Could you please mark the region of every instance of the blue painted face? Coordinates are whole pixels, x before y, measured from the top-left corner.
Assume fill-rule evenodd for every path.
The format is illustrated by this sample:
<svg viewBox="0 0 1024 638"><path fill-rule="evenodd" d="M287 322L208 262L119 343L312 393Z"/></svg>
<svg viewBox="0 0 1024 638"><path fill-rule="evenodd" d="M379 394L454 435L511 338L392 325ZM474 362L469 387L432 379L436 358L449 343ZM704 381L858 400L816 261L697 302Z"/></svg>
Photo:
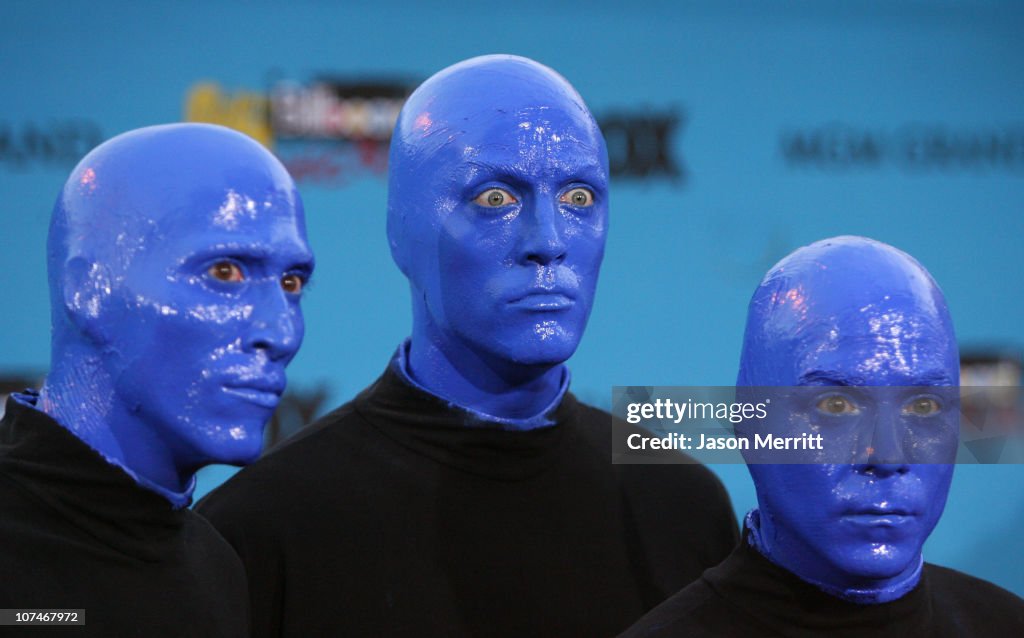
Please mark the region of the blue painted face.
<svg viewBox="0 0 1024 638"><path fill-rule="evenodd" d="M558 365L571 356L579 342L591 309L604 248L608 213L607 158L603 137L579 96L565 80L541 64L511 56L487 56L462 62L433 76L410 97L400 117L391 150L388 233L394 258L411 283L414 307L413 349L429 344L456 368L470 371L480 360L492 369ZM417 370L429 375L438 370Z"/></svg>
<svg viewBox="0 0 1024 638"><path fill-rule="evenodd" d="M947 388L959 384L958 350L944 296L926 271L911 257L887 245L858 237L841 237L815 243L788 256L769 272L751 301L738 384L742 386L800 386L791 405L776 405L772 411L785 422L773 424L780 430L820 432L854 463L749 464L758 493L761 551L792 572L835 593L850 592L862 602L880 602L899 596L915 583L923 544L942 514L952 476L957 438L956 392Z"/></svg>
<svg viewBox="0 0 1024 638"><path fill-rule="evenodd" d="M111 459L143 478L174 491L199 467L212 462L247 463L260 453L263 429L286 386L285 370L303 339L301 292L314 264L307 242L301 201L284 167L267 151L249 138L224 128L204 125L172 125L142 129L119 136L90 153L75 169L56 207L50 240L51 277L55 303L54 367L43 390L43 408ZM83 395L67 368L77 366L94 371Z"/></svg>

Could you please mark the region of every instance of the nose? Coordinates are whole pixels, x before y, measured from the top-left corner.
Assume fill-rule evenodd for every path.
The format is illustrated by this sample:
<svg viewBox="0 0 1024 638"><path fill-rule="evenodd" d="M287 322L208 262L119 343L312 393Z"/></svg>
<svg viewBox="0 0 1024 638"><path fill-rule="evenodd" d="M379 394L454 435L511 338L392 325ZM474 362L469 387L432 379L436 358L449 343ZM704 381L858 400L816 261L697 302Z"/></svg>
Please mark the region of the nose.
<svg viewBox="0 0 1024 638"><path fill-rule="evenodd" d="M867 462L864 471L877 475L882 476L905 472L909 469L907 451L903 448L908 442L904 440L906 431L897 415L892 413L896 408L880 401L870 439L870 445L866 451Z"/></svg>
<svg viewBox="0 0 1024 638"><path fill-rule="evenodd" d="M299 305L288 298L288 293L281 289L277 281L264 283L266 290L260 297L252 312L251 321L244 343L246 350L252 352L263 350L270 360L277 361L283 360L287 363L296 353L301 343L303 335L303 319Z"/></svg>
<svg viewBox="0 0 1024 638"><path fill-rule="evenodd" d="M566 256L565 223L553 194L544 191L535 200L531 210L526 212L520 245L520 262L544 266L561 263Z"/></svg>

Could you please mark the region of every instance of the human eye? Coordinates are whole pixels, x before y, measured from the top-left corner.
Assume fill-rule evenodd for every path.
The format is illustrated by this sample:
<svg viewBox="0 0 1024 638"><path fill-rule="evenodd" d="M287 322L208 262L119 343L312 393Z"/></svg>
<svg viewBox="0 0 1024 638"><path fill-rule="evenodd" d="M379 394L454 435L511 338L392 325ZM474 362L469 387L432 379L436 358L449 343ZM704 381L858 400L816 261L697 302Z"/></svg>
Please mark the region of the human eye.
<svg viewBox="0 0 1024 638"><path fill-rule="evenodd" d="M244 281L246 277L244 272L239 264L229 260L219 260L211 265L207 270L208 275L219 281L233 283Z"/></svg>
<svg viewBox="0 0 1024 638"><path fill-rule="evenodd" d="M490 208L496 208L512 204L518 201L514 196L506 190L499 188L489 188L477 196L473 202L479 205Z"/></svg>
<svg viewBox="0 0 1024 638"><path fill-rule="evenodd" d="M831 393L820 398L815 406L819 412L831 416L850 416L860 414L860 409L850 398L841 394Z"/></svg>
<svg viewBox="0 0 1024 638"><path fill-rule="evenodd" d="M594 201L594 197L593 192L586 188L582 187L575 187L563 194L560 198L561 202L577 207L588 207L593 205Z"/></svg>
<svg viewBox="0 0 1024 638"><path fill-rule="evenodd" d="M902 413L907 416L926 417L933 416L942 411L943 407L940 401L935 398L926 396L911 398L902 408Z"/></svg>
<svg viewBox="0 0 1024 638"><path fill-rule="evenodd" d="M283 275L280 281L281 288L287 293L295 295L300 294L306 285L306 278L300 274L294 273L288 273Z"/></svg>

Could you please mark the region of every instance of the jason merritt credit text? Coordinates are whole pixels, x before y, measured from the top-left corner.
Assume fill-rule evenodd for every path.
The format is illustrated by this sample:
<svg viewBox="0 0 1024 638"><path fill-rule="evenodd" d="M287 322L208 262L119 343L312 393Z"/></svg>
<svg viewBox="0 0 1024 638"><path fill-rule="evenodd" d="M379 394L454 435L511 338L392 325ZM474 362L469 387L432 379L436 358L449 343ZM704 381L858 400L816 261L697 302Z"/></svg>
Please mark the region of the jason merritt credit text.
<svg viewBox="0 0 1024 638"><path fill-rule="evenodd" d="M726 436L707 436L701 433L696 436L690 436L674 433L661 437L648 436L638 433L632 433L627 439L627 446L632 450L655 449L678 450L744 450L751 449L751 438ZM753 434L753 449L790 450L823 450L823 436L819 434L803 434L799 436L787 437L776 436L769 434Z"/></svg>

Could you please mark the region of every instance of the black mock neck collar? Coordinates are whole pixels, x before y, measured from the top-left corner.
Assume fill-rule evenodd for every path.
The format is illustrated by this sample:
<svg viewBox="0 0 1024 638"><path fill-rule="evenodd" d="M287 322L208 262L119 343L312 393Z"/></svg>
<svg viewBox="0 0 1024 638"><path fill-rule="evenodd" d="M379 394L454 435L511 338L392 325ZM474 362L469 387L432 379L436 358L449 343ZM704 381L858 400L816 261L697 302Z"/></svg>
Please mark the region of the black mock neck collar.
<svg viewBox="0 0 1024 638"><path fill-rule="evenodd" d="M33 407L38 394L28 391L24 394L8 396L4 417L0 425L0 474L32 494L73 524L107 545L126 554L151 562L158 562L178 545L177 534L189 513L186 509L176 509L163 497L138 485L124 470L112 464L45 413Z"/></svg>
<svg viewBox="0 0 1024 638"><path fill-rule="evenodd" d="M784 636L817 635L827 631L836 637L873 635L898 636L916 635L930 623L933 613L930 600L927 571L923 572L917 587L895 601L877 604L857 604L832 596L765 558L748 542L749 530L745 528L743 539L731 555L719 565L706 571L702 577L714 591L757 621Z"/></svg>
<svg viewBox="0 0 1024 638"><path fill-rule="evenodd" d="M450 403L409 382L396 368L393 360L382 376L354 400L356 410L369 422L399 444L440 463L471 473L503 480L521 480L541 472L555 459L563 441L566 428L575 418L578 403L571 393L565 392L561 400L547 413L546 418L552 425L528 430L507 430L502 422L487 423L479 414Z"/></svg>

